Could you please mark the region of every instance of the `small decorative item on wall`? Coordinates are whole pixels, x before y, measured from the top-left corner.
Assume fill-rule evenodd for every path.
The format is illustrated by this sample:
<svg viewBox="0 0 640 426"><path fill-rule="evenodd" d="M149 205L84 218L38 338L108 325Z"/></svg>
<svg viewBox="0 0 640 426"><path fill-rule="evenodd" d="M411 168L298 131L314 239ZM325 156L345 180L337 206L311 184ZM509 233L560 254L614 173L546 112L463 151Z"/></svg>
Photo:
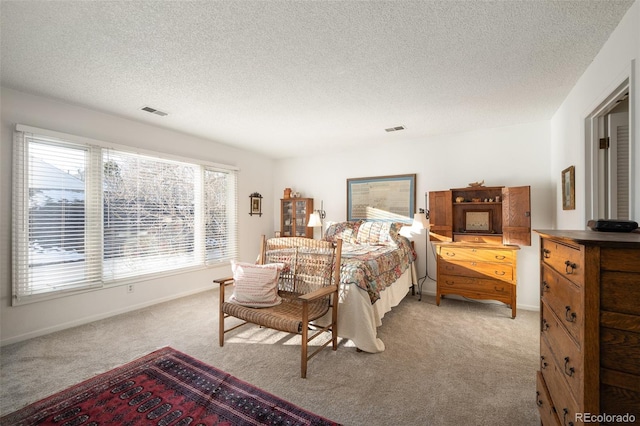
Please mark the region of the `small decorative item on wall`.
<svg viewBox="0 0 640 426"><path fill-rule="evenodd" d="M261 216L262 214L261 209L262 195L256 192L250 195L250 210L249 214L253 216L253 215L257 215Z"/></svg>
<svg viewBox="0 0 640 426"><path fill-rule="evenodd" d="M570 166L562 171L562 200L563 210L575 210L575 166Z"/></svg>

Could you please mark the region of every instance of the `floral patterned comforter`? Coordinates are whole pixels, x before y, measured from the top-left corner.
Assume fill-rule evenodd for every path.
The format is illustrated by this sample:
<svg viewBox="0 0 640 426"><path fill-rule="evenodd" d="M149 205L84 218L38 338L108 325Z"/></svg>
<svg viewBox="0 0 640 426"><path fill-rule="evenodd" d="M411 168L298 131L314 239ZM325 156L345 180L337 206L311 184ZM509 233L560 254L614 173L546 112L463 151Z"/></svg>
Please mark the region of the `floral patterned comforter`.
<svg viewBox="0 0 640 426"><path fill-rule="evenodd" d="M407 238L398 235L396 243L375 245L365 244L350 244L344 243L342 249L341 274L341 284L355 284L368 293L372 304L380 298L380 292L397 280L410 266L416 258L416 254Z"/></svg>

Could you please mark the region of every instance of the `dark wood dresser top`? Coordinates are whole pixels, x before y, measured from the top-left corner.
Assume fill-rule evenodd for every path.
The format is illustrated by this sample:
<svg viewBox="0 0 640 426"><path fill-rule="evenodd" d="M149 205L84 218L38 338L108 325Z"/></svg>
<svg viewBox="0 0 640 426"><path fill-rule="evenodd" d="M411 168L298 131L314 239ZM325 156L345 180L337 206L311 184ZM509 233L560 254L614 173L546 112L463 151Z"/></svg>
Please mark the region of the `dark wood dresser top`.
<svg viewBox="0 0 640 426"><path fill-rule="evenodd" d="M552 238L560 238L570 240L580 244L611 246L631 246L640 245L640 232L603 232L587 230L533 230L542 236Z"/></svg>

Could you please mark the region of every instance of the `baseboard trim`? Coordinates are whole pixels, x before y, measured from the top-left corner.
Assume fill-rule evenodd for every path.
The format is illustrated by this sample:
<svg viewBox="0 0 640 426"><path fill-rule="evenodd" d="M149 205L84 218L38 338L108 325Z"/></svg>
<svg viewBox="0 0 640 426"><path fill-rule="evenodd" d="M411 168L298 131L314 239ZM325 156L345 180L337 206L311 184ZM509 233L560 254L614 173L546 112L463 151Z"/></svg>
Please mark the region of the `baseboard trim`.
<svg viewBox="0 0 640 426"><path fill-rule="evenodd" d="M53 333L59 331L90 323L122 314L142 309L147 307L188 296L208 291L213 289L212 285L207 286L160 298L119 309L114 310L64 323L26 333L3 340L0 340L0 347Z"/></svg>

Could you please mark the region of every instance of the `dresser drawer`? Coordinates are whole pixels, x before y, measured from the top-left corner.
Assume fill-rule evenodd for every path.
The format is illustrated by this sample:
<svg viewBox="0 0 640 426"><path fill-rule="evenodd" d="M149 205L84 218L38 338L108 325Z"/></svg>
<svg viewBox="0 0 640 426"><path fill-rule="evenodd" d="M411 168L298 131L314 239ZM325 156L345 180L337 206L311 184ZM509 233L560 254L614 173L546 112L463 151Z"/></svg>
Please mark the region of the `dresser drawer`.
<svg viewBox="0 0 640 426"><path fill-rule="evenodd" d="M583 423L576 421L576 413L582 412L579 407L574 395L569 387L563 377L564 374L561 369L557 364L547 341L542 335L540 341L541 345L540 349L541 359L541 372L557 415L560 424L567 425L571 422L575 425Z"/></svg>
<svg viewBox="0 0 640 426"><path fill-rule="evenodd" d="M541 340L546 339L551 347L554 360L561 377L571 390L576 399L581 399L584 379L583 362L582 354L578 347L559 320L551 311L548 305L543 300L541 304Z"/></svg>
<svg viewBox="0 0 640 426"><path fill-rule="evenodd" d="M560 320L574 340L579 347L583 341L584 329L584 309L583 294L582 290L547 265L543 265L541 275L541 297L554 312Z"/></svg>
<svg viewBox="0 0 640 426"><path fill-rule="evenodd" d="M437 268L441 268L441 273L449 275L483 278L490 278L512 282L514 279L512 264L504 263L482 262L472 261L440 261Z"/></svg>
<svg viewBox="0 0 640 426"><path fill-rule="evenodd" d="M499 245L502 244L503 238L502 240L502 235L485 235L463 234L455 234L453 238L454 242L462 242L483 243L487 243Z"/></svg>
<svg viewBox="0 0 640 426"><path fill-rule="evenodd" d="M537 403L539 410L540 419L543 426L555 426L560 424L546 385L543 378L542 374L539 370L537 373L537 389L536 393L537 397Z"/></svg>
<svg viewBox="0 0 640 426"><path fill-rule="evenodd" d="M478 261L495 262L514 263L515 253L513 250L503 250L487 248L461 247L445 246L439 246L439 254L443 259L459 261Z"/></svg>
<svg viewBox="0 0 640 426"><path fill-rule="evenodd" d="M576 284L582 287L584 280L584 248L581 246L571 246L560 243L553 240L543 239L541 243L542 257L543 262Z"/></svg>
<svg viewBox="0 0 640 426"><path fill-rule="evenodd" d="M440 280L439 289L442 294L453 293L470 297L477 297L488 296L507 303L511 303L512 292L515 291L515 285L505 282L487 279L480 279L456 276L448 275L439 275Z"/></svg>

